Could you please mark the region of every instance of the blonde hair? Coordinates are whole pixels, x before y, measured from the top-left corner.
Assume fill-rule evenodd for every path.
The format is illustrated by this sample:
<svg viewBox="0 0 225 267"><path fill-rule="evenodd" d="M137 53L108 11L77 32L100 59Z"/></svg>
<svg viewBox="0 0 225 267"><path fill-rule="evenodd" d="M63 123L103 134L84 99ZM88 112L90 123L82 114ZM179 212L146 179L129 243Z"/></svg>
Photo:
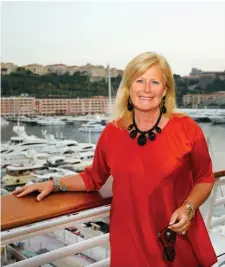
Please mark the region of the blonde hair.
<svg viewBox="0 0 225 267"><path fill-rule="evenodd" d="M133 81L145 73L148 69L154 65L158 65L162 68L164 83L167 88L166 97L165 103L167 111L164 116L170 117L176 107L175 84L172 72L170 67L166 59L161 55L151 52L147 52L139 55L129 62L125 69L121 83L119 88L117 92L113 115L115 120L123 119L128 120L132 117L132 112L128 111L127 107L129 96L129 89Z"/></svg>

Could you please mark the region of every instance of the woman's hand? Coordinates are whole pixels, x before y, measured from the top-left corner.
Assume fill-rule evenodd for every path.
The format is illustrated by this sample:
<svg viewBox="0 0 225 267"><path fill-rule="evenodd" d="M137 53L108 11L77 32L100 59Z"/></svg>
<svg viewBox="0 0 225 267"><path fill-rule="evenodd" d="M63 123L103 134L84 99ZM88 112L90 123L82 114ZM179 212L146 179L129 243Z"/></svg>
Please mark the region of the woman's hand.
<svg viewBox="0 0 225 267"><path fill-rule="evenodd" d="M182 234L186 234L190 226L189 213L188 208L187 210L186 206L183 205L180 207L172 214L169 225L172 225L168 227L168 228L177 233Z"/></svg>
<svg viewBox="0 0 225 267"><path fill-rule="evenodd" d="M54 188L54 183L52 180L48 180L50 181L39 183L35 183L30 185L26 185L17 189L14 192L13 190L13 194L17 196L18 197L22 197L26 195L31 193L32 192L37 191L41 193L37 196L37 200L39 201L41 200L52 192Z"/></svg>

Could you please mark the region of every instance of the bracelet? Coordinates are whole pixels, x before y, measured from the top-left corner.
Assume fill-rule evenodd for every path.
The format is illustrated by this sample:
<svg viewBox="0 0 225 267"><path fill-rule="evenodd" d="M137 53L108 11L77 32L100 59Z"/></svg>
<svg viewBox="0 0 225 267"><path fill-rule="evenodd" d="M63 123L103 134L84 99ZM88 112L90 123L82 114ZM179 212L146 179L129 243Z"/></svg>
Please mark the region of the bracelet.
<svg viewBox="0 0 225 267"><path fill-rule="evenodd" d="M186 200L182 203L185 205L189 212L189 220L191 220L195 215L195 210L192 203L190 201Z"/></svg>
<svg viewBox="0 0 225 267"><path fill-rule="evenodd" d="M54 187L53 192L57 192L61 191L60 186L60 179L56 177L57 178L50 177L49 180L52 180L54 185Z"/></svg>

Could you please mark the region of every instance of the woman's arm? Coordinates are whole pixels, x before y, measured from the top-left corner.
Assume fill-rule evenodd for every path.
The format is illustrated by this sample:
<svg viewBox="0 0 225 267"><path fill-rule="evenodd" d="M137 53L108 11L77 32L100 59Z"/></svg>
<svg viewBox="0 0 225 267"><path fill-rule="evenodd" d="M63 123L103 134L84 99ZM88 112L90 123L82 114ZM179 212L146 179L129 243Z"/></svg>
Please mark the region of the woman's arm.
<svg viewBox="0 0 225 267"><path fill-rule="evenodd" d="M194 185L194 186L189 195L187 198L188 201L192 204L194 209L196 210L206 201L210 194L213 188L214 183L213 182L211 183L201 183Z"/></svg>
<svg viewBox="0 0 225 267"><path fill-rule="evenodd" d="M190 162L194 185L187 199L193 206L195 210L199 208L205 201L209 196L212 190L215 180L212 168L212 162L209 154L208 147L206 140L202 131L199 126L199 128L195 138L190 156Z"/></svg>
<svg viewBox="0 0 225 267"><path fill-rule="evenodd" d="M190 165L192 173L193 181L193 187L188 196L186 200L191 205L194 210L197 210L205 201L209 196L212 190L215 180L215 178L212 169L212 162L209 153L207 143L201 128L198 125L195 129L195 136L193 142L192 149L190 155ZM189 220L190 210L186 205L182 204L173 214L171 218L171 224L178 220L179 220L179 223L172 225L171 229L177 232L181 232L185 231L189 228L190 224Z"/></svg>

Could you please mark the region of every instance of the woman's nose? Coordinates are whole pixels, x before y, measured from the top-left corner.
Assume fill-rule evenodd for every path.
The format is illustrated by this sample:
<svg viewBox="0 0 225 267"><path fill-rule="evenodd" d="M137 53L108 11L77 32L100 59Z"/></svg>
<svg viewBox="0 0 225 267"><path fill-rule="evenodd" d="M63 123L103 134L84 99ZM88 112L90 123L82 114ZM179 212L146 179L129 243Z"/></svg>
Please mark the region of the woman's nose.
<svg viewBox="0 0 225 267"><path fill-rule="evenodd" d="M151 84L148 82L146 82L144 88L145 93L146 92L150 92L151 88Z"/></svg>

